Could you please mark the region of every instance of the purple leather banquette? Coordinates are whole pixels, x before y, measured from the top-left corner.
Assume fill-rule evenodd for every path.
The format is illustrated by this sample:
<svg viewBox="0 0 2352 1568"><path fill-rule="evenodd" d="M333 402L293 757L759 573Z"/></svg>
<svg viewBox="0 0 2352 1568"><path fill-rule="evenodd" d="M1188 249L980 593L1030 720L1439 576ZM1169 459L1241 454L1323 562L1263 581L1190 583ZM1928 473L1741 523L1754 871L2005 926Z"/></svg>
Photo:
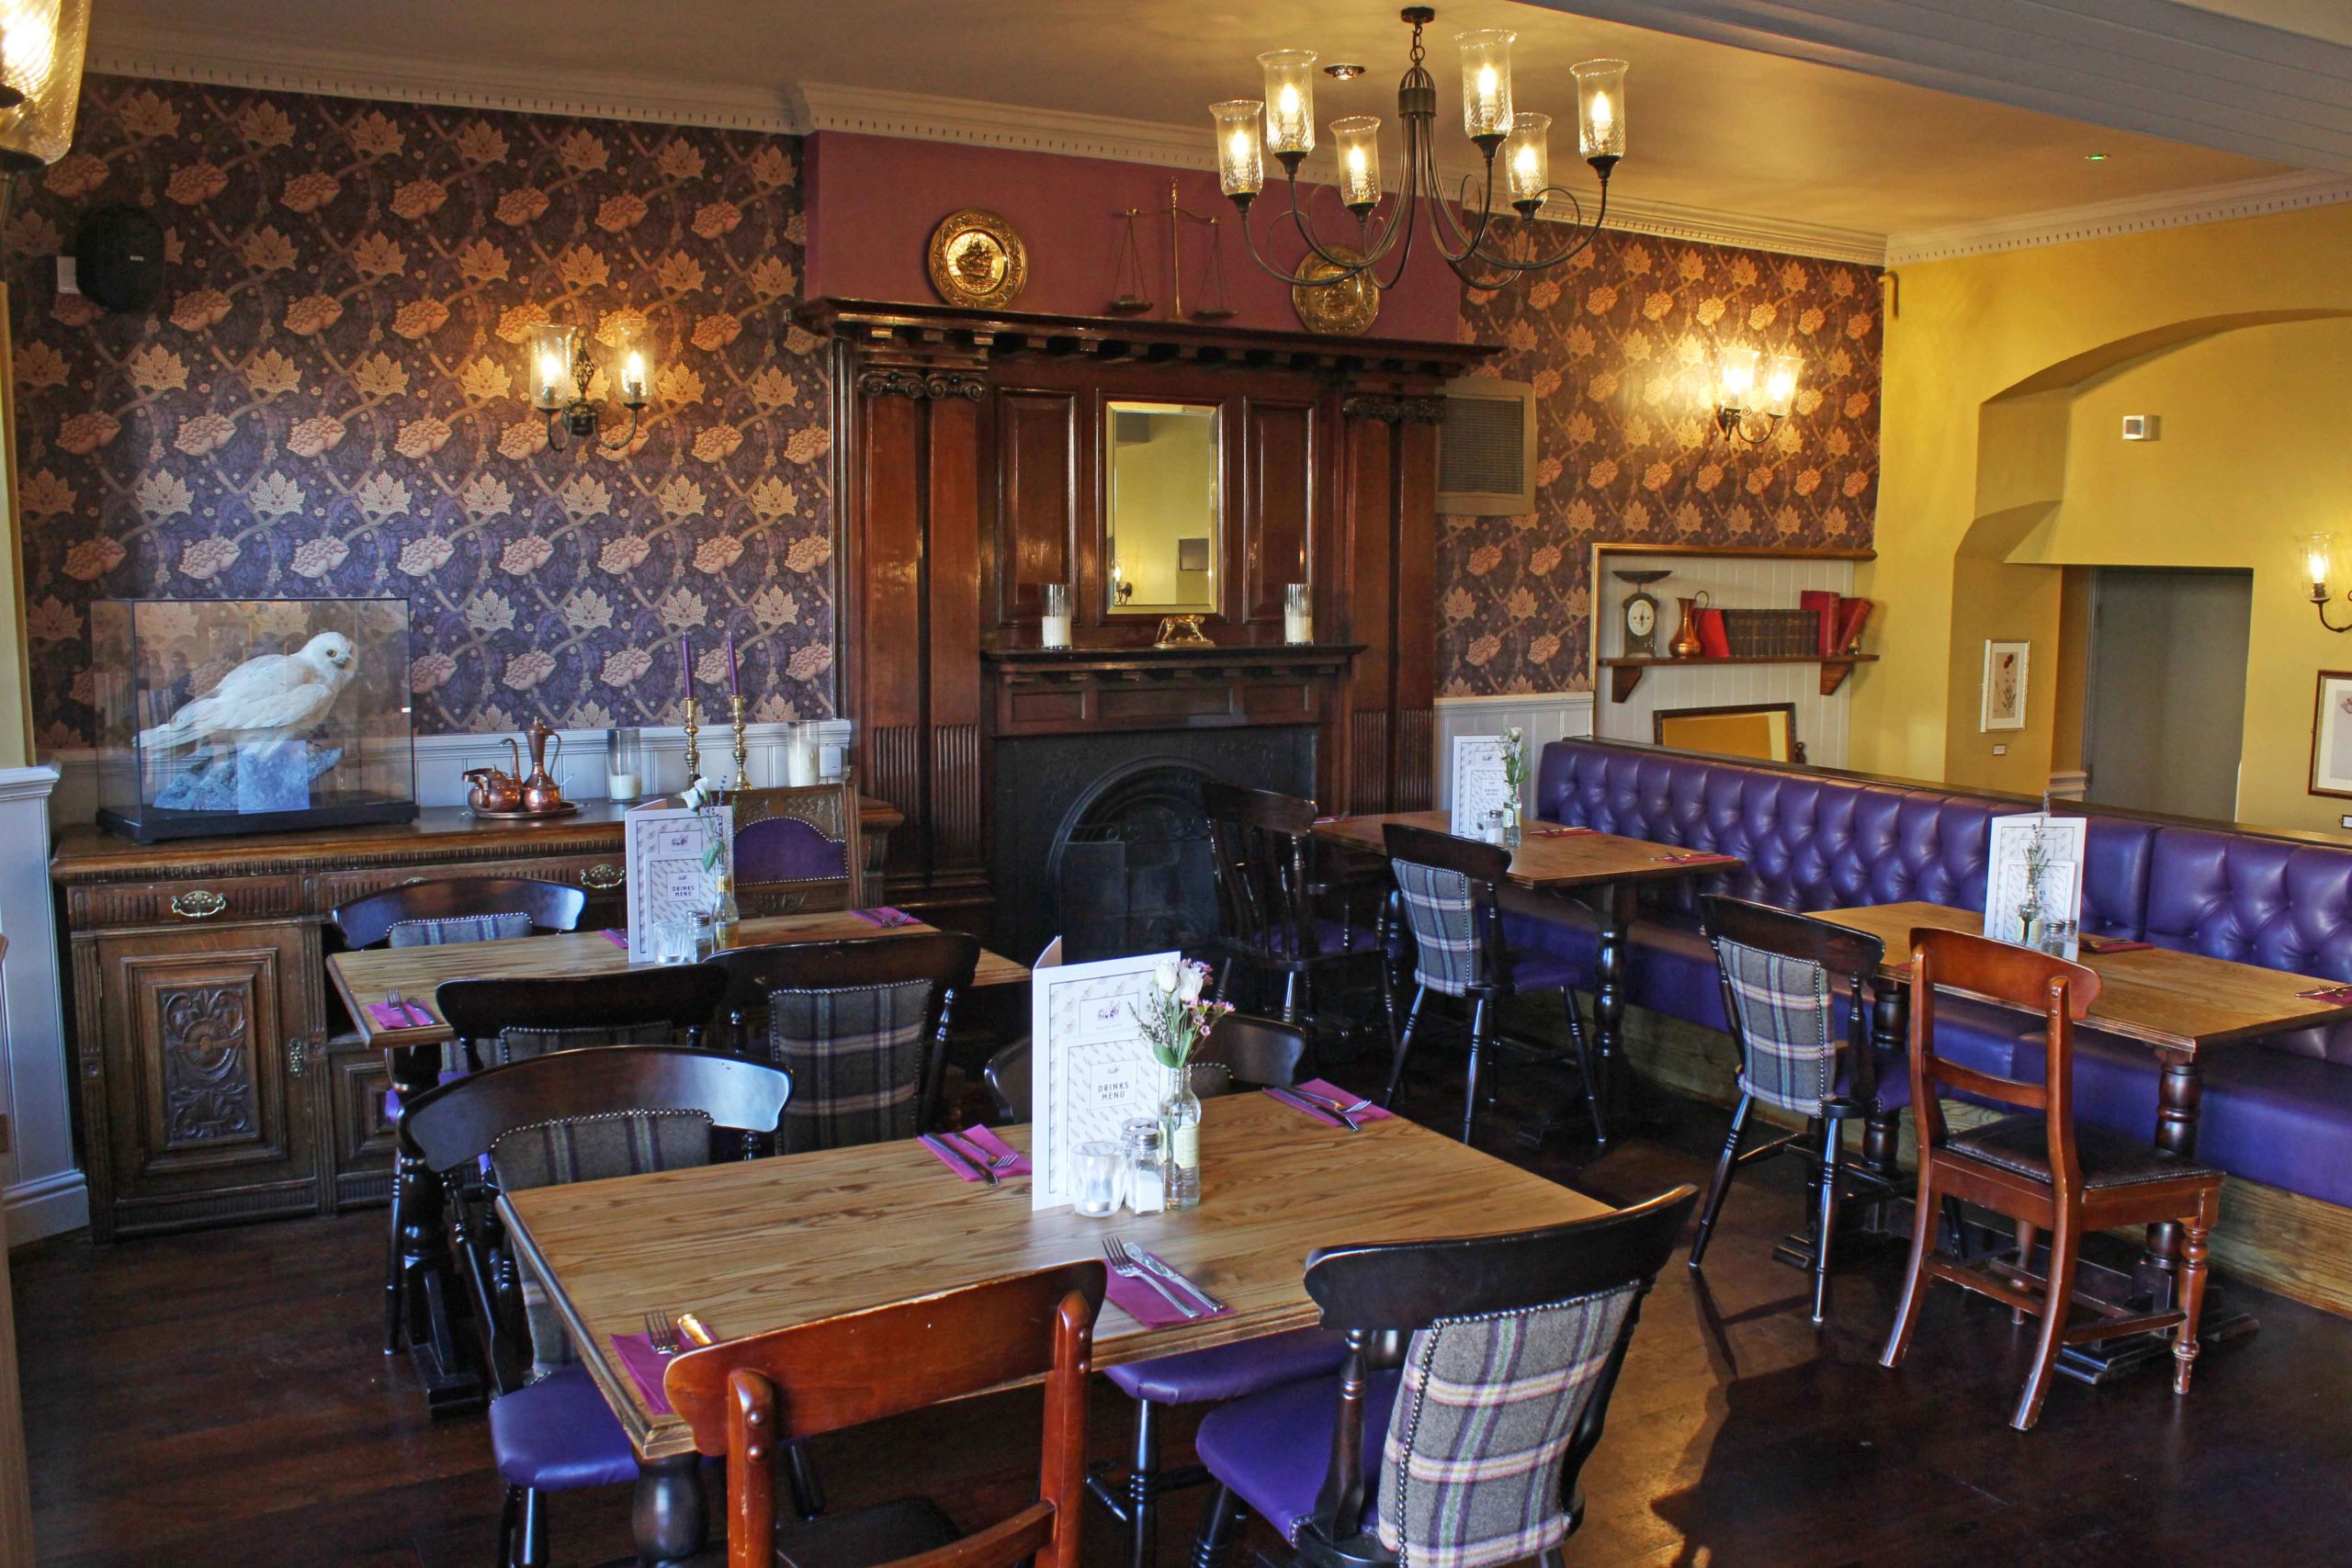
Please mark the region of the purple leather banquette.
<svg viewBox="0 0 2352 1568"><path fill-rule="evenodd" d="M1741 857L1746 864L1729 873L1659 885L1648 890L1627 952L1630 1001L1712 1029L1724 1026L1712 955L1698 930L1697 898L1719 891L1801 911L1912 899L1982 909L1988 819L2030 807L2029 803L1607 741L1568 740L1544 748L1534 794L1538 818ZM2091 812L2082 928L2225 959L2352 982L2352 850L2245 832ZM2352 1021L2211 1049L2204 1057L2199 1155L2236 1176L2335 1203L2352 1205ZM2076 1105L2084 1121L2135 1135L2154 1133L2157 1068L2149 1048L2088 1029L2077 1034ZM1939 1046L1961 1061L2007 1076L2040 1071L2039 1046L2022 1052L2023 1015L1959 998L1939 1005ZM1589 968L1596 943L1590 919L1533 909L1522 900L1508 919L1512 943L1544 949Z"/></svg>

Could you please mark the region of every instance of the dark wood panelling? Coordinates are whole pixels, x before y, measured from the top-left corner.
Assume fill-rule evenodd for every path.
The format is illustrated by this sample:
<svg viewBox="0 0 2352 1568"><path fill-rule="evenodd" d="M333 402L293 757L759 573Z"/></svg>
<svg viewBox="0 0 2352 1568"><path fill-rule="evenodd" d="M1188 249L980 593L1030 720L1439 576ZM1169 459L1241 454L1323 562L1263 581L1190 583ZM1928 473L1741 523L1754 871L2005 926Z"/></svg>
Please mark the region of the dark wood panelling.
<svg viewBox="0 0 2352 1568"><path fill-rule="evenodd" d="M1080 499L1081 400L1075 389L1001 388L995 397L997 473L992 563L996 590L993 630L1036 624L1040 614L1039 586L1051 582L1072 582L1077 577L1077 534L1081 507ZM977 533L972 545L978 552L982 541Z"/></svg>
<svg viewBox="0 0 2352 1568"><path fill-rule="evenodd" d="M1283 626L1284 587L1294 581L1314 582L1321 497L1316 475L1319 459L1317 403L1251 397L1242 402L1244 479L1242 604L1240 619L1255 625Z"/></svg>
<svg viewBox="0 0 2352 1568"><path fill-rule="evenodd" d="M1436 425L1428 420L1407 418L1396 426L1395 474L1396 500L1394 679L1391 700L1396 739L1391 791L1393 810L1425 810L1432 802L1434 703L1437 694L1436 600Z"/></svg>

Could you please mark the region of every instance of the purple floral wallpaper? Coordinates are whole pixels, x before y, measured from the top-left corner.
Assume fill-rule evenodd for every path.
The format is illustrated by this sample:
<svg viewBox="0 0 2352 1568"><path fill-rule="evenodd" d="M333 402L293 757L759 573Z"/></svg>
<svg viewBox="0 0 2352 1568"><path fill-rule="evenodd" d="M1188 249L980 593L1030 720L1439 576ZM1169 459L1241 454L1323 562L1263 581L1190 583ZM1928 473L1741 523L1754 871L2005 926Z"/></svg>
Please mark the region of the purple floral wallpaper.
<svg viewBox="0 0 2352 1568"><path fill-rule="evenodd" d="M1589 690L1590 546L1596 541L1656 540L1699 545L1868 547L1871 537L1877 480L1881 336L1877 272L1864 267L1611 232L1560 271L1490 295L1473 291L1464 298L1464 335L1505 347L1485 371L1535 387L1538 429L1537 510L1531 516L1441 518L1439 563L1441 694L1463 695ZM1709 391L1717 344L1801 354L1804 367L1795 412L1762 449L1730 446L1714 429Z"/></svg>
<svg viewBox="0 0 2352 1568"><path fill-rule="evenodd" d="M833 614L827 389L819 343L788 320L801 289L803 227L798 144L793 138L453 110L97 77L87 84L75 151L23 185L8 228L28 628L37 728L44 746L74 746L92 730L86 607L93 599L401 595L413 600L415 728L423 733L511 728L537 715L566 727L676 721L679 633L694 635L705 696L723 694L725 632L737 635L758 719L831 714ZM634 311L649 320L658 353L648 427L626 454L553 452L523 395L522 335L550 317L608 336ZM51 264L88 209L126 201L149 208L167 231L165 292L149 314L109 314L53 287Z"/></svg>

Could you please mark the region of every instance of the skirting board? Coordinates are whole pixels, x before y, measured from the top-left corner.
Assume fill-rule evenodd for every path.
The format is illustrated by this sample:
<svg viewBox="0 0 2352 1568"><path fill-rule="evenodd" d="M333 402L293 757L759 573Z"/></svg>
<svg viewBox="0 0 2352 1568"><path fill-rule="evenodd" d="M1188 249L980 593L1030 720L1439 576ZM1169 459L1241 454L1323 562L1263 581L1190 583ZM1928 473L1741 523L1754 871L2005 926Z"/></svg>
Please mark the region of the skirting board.
<svg viewBox="0 0 2352 1568"><path fill-rule="evenodd" d="M9 1187L0 1196L6 1213L6 1235L12 1247L87 1226L89 1207L86 1179L79 1170L69 1170Z"/></svg>

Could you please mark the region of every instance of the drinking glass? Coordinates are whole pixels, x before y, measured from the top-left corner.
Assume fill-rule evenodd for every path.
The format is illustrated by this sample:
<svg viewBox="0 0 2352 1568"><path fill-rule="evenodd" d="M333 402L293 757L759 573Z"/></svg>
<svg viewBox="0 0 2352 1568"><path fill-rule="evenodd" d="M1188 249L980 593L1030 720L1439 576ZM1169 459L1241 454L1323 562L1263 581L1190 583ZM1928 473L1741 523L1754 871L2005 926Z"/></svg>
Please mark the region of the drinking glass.
<svg viewBox="0 0 2352 1568"><path fill-rule="evenodd" d="M674 916L654 920L652 932L653 962L665 964L693 962L696 937L690 919Z"/></svg>
<svg viewBox="0 0 2352 1568"><path fill-rule="evenodd" d="M1123 1164L1123 1150L1119 1145L1102 1140L1080 1144L1075 1150L1076 1165L1074 1208L1079 1214L1088 1217L1107 1217L1115 1212L1121 1200L1120 1179Z"/></svg>

